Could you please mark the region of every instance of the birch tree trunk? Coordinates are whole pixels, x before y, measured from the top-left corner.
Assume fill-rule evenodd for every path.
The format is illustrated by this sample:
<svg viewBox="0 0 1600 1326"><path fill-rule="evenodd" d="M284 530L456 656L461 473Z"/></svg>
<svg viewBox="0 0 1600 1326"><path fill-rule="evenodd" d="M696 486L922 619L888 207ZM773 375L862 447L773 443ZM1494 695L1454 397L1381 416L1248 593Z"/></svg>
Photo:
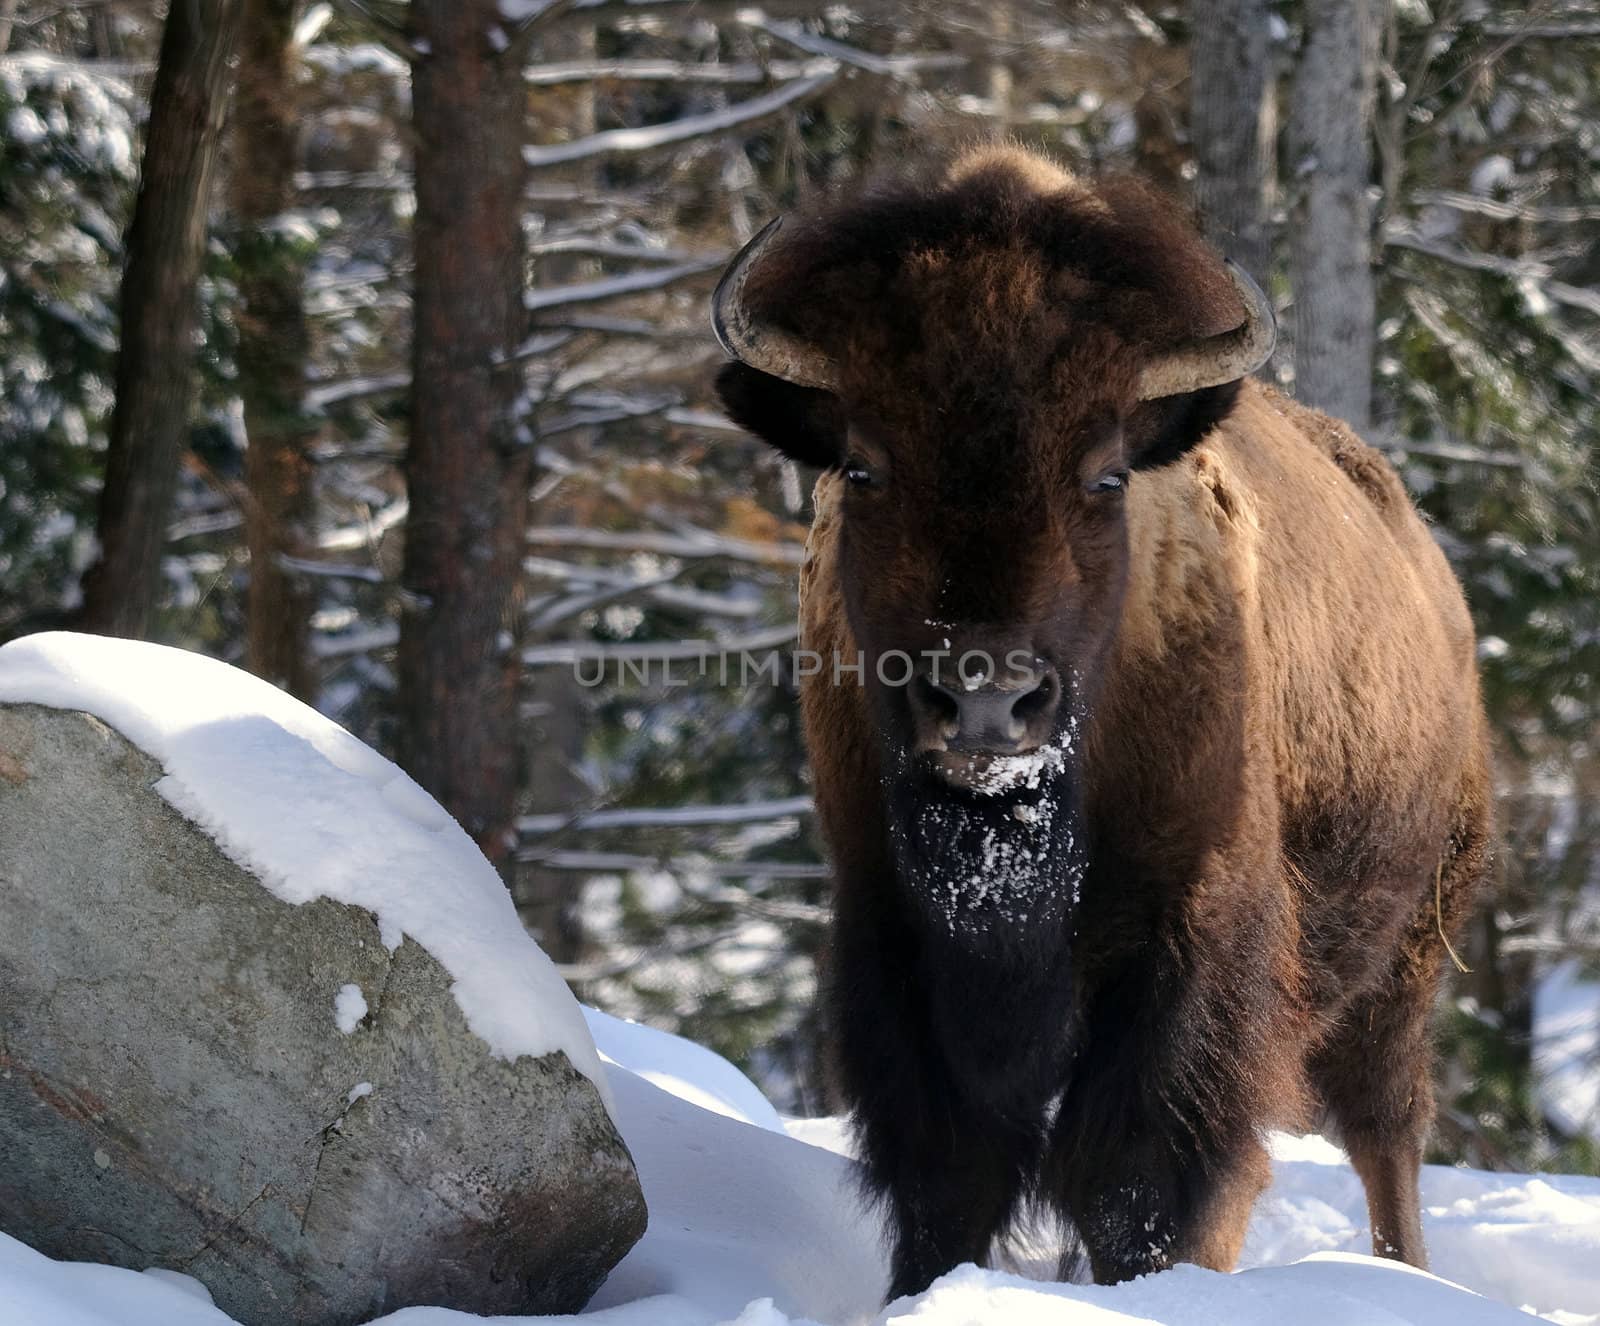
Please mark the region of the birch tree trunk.
<svg viewBox="0 0 1600 1326"><path fill-rule="evenodd" d="M316 675L307 649L314 596L306 580L284 570L284 555L305 555L313 511L312 468L307 448L310 433L302 406L309 338L303 307L304 254L302 244L280 224L284 213L295 205L298 132L296 73L293 37L297 0L246 0L233 131L232 209L239 234L238 380L247 433L245 526L250 558L247 616L246 662L250 670L309 702L314 696Z"/></svg>
<svg viewBox="0 0 1600 1326"><path fill-rule="evenodd" d="M521 372L508 360L524 325L523 157L524 98L520 62L496 52L505 42L495 0L413 0L409 15L416 58L413 79L416 200L411 422L406 474L410 505L402 575L402 617L398 661L401 763L462 823L491 861L504 870L512 848L518 779L517 654L526 515L532 470L532 438L516 415Z"/></svg>
<svg viewBox="0 0 1600 1326"><path fill-rule="evenodd" d="M1294 354L1297 396L1309 405L1348 420L1358 431L1370 423L1375 311L1371 247L1370 154L1376 66L1382 0L1308 0L1304 8L1305 36L1293 86L1288 131L1294 201L1290 229L1291 278L1294 296Z"/></svg>
<svg viewBox="0 0 1600 1326"><path fill-rule="evenodd" d="M1193 0L1189 7L1191 18L1190 130L1197 172L1195 190L1205 234L1214 244L1265 286L1271 267L1269 212L1276 116L1272 89L1269 38L1270 11L1266 0Z"/></svg>
<svg viewBox="0 0 1600 1326"><path fill-rule="evenodd" d="M159 584L161 556L193 399L197 287L205 250L208 208L226 104L229 69L242 11L242 0L175 0L168 11L153 90L139 192L129 233L120 301L120 335L113 410L98 520L99 556L85 575L78 627L92 632L137 637L146 635Z"/></svg>

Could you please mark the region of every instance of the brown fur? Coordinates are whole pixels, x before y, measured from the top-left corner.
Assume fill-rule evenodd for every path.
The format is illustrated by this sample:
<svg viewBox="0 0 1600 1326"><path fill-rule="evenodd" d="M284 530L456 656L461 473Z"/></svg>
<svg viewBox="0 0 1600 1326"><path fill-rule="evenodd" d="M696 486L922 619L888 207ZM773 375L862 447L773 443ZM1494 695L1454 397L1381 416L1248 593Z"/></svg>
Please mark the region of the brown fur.
<svg viewBox="0 0 1600 1326"><path fill-rule="evenodd" d="M800 591L803 645L850 659L957 633L956 647L1024 643L1070 670L1085 729L1062 778L1076 808L1072 892L1014 923L983 915L978 938L931 929L895 852L898 698L884 689L810 680L801 693L821 825L836 864L836 923L827 989L842 1093L855 1111L872 1182L895 1216L895 1292L911 1292L959 1258L980 1258L1022 1196L1039 1195L1075 1225L1098 1280L1116 1279L1184 1260L1229 1269L1267 1171L1259 1130L1319 1122L1344 1140L1368 1192L1376 1251L1424 1264L1415 1180L1432 1111L1427 1026L1444 950L1438 932L1460 924L1487 863L1490 784L1471 623L1455 579L1387 463L1347 428L1254 383L1141 406L1130 399L1139 363L1185 336L1225 330L1239 315L1217 260L1136 185L1089 186L1009 148L967 158L930 190L880 194L813 220L762 277L771 313L832 349L845 375L839 396L788 400L820 448L865 457L888 476L881 492L852 489L834 468L821 477ZM1119 453L1135 471L1122 499L1085 496L1083 482ZM762 385L729 379L723 393L735 414L764 434Z"/></svg>

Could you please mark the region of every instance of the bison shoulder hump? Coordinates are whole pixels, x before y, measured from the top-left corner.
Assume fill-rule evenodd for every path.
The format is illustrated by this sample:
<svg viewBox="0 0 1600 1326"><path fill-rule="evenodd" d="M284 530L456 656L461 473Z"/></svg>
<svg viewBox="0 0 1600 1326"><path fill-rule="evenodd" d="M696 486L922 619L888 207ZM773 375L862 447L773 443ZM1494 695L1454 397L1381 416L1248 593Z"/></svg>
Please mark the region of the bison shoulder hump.
<svg viewBox="0 0 1600 1326"><path fill-rule="evenodd" d="M1347 423L1324 414L1274 391L1268 393L1272 406L1328 457L1363 494L1385 519L1391 521L1409 515L1412 509L1401 479L1386 459L1375 449L1361 439Z"/></svg>

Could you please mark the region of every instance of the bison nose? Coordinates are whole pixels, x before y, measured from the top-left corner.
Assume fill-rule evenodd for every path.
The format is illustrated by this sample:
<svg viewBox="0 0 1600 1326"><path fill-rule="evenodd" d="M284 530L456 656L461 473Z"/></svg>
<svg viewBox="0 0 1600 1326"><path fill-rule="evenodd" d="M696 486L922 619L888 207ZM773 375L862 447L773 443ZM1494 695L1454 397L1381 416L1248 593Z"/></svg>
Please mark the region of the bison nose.
<svg viewBox="0 0 1600 1326"><path fill-rule="evenodd" d="M1017 754L1042 746L1051 735L1061 690L1055 671L1045 665L1027 673L1011 673L996 680L968 687L957 678L916 677L909 690L919 752L944 750L973 754Z"/></svg>

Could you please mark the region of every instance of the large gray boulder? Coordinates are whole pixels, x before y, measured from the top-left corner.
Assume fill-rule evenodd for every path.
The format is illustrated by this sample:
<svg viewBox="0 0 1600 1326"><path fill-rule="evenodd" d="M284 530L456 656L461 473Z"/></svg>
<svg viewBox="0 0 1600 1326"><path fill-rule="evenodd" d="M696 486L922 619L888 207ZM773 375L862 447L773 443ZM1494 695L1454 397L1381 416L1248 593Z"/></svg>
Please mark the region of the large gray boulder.
<svg viewBox="0 0 1600 1326"><path fill-rule="evenodd" d="M106 725L83 712L0 704L0 1229L55 1257L184 1271L206 1284L220 1307L247 1326L356 1323L409 1304L438 1304L486 1314L577 1311L645 1228L645 1208L632 1161L594 1086L561 1055L499 1059L468 1029L440 963L410 939L390 953L370 912L325 899L291 906L226 857L154 789L164 769Z"/></svg>

